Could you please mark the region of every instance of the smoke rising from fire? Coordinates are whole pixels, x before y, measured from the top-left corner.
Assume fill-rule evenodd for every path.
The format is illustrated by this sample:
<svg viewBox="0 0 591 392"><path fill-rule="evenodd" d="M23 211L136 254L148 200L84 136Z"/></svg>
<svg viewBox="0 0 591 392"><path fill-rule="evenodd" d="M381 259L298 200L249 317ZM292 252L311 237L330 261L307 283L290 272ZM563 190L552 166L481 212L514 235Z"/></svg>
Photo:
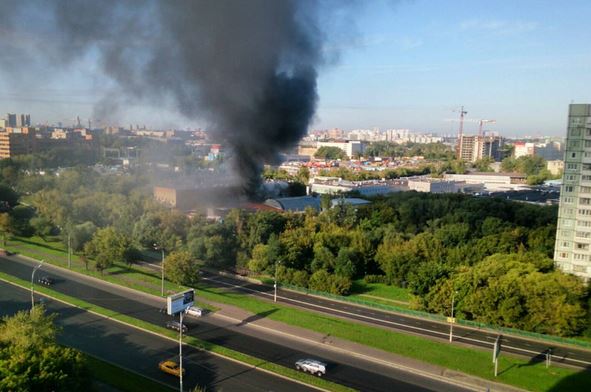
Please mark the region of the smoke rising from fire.
<svg viewBox="0 0 591 392"><path fill-rule="evenodd" d="M115 81L118 87L117 93L104 97L96 109L98 119L123 106L126 100L144 100L156 104L171 104L189 119L205 119L214 138L234 149L234 167L243 181L243 188L252 196L258 188L262 164L275 162L279 152L297 143L306 132L315 111L318 98L316 88L317 70L324 62L323 49L324 35L319 26L319 3L306 0L253 0L243 1L221 0L183 1L120 0L18 1L5 0L0 3L0 21L4 26L0 43L0 68L17 74L33 70L48 77L63 64L84 56L96 56L103 73ZM328 5L342 9L341 2L335 2Z"/></svg>

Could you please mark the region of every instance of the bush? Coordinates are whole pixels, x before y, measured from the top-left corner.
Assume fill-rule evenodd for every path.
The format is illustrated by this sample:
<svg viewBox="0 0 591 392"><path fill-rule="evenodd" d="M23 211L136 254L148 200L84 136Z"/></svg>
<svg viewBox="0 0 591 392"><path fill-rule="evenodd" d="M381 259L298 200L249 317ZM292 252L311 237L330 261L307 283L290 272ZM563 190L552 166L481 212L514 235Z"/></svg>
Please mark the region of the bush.
<svg viewBox="0 0 591 392"><path fill-rule="evenodd" d="M385 275L366 275L364 278L364 282L367 284L374 283L378 283L387 284L387 279Z"/></svg>
<svg viewBox="0 0 591 392"><path fill-rule="evenodd" d="M302 270L300 270L294 272L290 283L293 285L300 287L308 287L308 285L309 277L307 272Z"/></svg>

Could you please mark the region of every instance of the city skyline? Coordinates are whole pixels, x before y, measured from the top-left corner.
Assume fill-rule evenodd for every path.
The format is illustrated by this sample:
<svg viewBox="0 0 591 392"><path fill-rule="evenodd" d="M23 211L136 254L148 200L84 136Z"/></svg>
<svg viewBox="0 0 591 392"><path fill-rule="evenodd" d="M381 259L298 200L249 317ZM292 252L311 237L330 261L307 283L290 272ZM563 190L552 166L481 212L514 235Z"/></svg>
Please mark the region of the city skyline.
<svg viewBox="0 0 591 392"><path fill-rule="evenodd" d="M457 133L457 110L463 104L468 112L464 131L475 134L478 119L493 118L498 123L490 128L504 136L564 136L566 131L565 117L570 103L591 102L591 95L583 88L591 83L591 56L579 50L591 37L583 22L591 15L591 5L581 0L566 3L523 1L516 5L509 2L494 3L458 1L428 3L424 1L408 2L379 1L357 9L343 22L327 22L328 39L323 50L327 58L338 58L321 67L318 82L319 108L309 129L407 128L420 132ZM44 79L38 75L30 75L30 81L16 80L6 72L0 72L0 105L4 112L34 113L34 118L52 123L74 123L76 118L102 120L104 125L115 122L120 125L137 123L156 128L207 127L207 123L185 119L173 109L124 100L115 119L94 119L93 108L104 96L112 93L115 84L103 75L92 51L68 65L53 78ZM32 38L14 33L11 44L36 46L41 43Z"/></svg>

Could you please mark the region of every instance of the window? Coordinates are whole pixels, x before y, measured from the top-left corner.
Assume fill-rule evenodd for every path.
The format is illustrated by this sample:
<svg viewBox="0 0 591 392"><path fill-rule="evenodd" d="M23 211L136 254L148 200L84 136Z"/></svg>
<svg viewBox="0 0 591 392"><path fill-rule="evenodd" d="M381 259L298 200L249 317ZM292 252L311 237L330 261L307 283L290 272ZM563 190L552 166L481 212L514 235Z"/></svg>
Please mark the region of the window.
<svg viewBox="0 0 591 392"><path fill-rule="evenodd" d="M575 253L574 255L573 253L573 259L576 260L580 260L584 261L588 260L588 256L583 254L579 254Z"/></svg>
<svg viewBox="0 0 591 392"><path fill-rule="evenodd" d="M568 248L569 246L569 242L567 241L563 241L561 244L562 247Z"/></svg>
<svg viewBox="0 0 591 392"><path fill-rule="evenodd" d="M586 273L587 271L587 267L582 265L573 265L573 272L582 273Z"/></svg>
<svg viewBox="0 0 591 392"><path fill-rule="evenodd" d="M576 153L574 152L572 153L571 154L571 158L576 158Z"/></svg>
<svg viewBox="0 0 591 392"><path fill-rule="evenodd" d="M575 248L579 250L588 250L589 248L589 244L577 243L575 243Z"/></svg>
<svg viewBox="0 0 591 392"><path fill-rule="evenodd" d="M590 193L591 191L591 187L587 186L581 186L580 188L580 192L583 193Z"/></svg>
<svg viewBox="0 0 591 392"><path fill-rule="evenodd" d="M558 254L560 255L559 256L562 258L567 258L567 254L566 252L562 252Z"/></svg>
<svg viewBox="0 0 591 392"><path fill-rule="evenodd" d="M578 164L572 163L567 163L567 169L570 170L578 170Z"/></svg>
<svg viewBox="0 0 591 392"><path fill-rule="evenodd" d="M591 232L577 231L576 232L576 237L583 238L591 238Z"/></svg>
<svg viewBox="0 0 591 392"><path fill-rule="evenodd" d="M579 209L578 212L579 215L587 216L591 216L591 210L585 209Z"/></svg>
<svg viewBox="0 0 591 392"><path fill-rule="evenodd" d="M565 192L573 192L573 186L571 185L566 185L565 188Z"/></svg>
<svg viewBox="0 0 591 392"><path fill-rule="evenodd" d="M591 221L577 221L577 226L580 227L591 227Z"/></svg>
<svg viewBox="0 0 591 392"><path fill-rule="evenodd" d="M591 170L591 164L586 163L588 164L583 164L582 166L582 170Z"/></svg>
<svg viewBox="0 0 591 392"><path fill-rule="evenodd" d="M567 175L566 176L566 180L568 180L573 181L575 178L575 176L571 174ZM590 178L591 180L591 176L589 176Z"/></svg>
<svg viewBox="0 0 591 392"><path fill-rule="evenodd" d="M591 203L591 198L579 198L579 204L582 205L590 205Z"/></svg>

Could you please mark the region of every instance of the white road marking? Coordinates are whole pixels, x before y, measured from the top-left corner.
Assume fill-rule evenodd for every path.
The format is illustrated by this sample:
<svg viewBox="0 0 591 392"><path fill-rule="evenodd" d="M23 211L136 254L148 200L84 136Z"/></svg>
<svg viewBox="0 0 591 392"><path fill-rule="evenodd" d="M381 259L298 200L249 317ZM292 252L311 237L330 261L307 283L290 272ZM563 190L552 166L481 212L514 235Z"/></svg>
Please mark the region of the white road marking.
<svg viewBox="0 0 591 392"><path fill-rule="evenodd" d="M348 312L334 308L330 308L323 306L277 295L278 300L280 298L286 301L293 302L316 307L322 309L340 313L351 316L389 324L401 327L408 328L439 335L447 337L449 336L449 332L441 332L419 327L387 320L380 319L373 317L366 316L361 314ZM202 278L205 280L209 280L229 286L238 288L260 294L270 297L274 297L272 293L268 293L233 284L210 278ZM465 340L488 345L493 347L494 343L473 338L458 336L454 336L454 340ZM533 354L537 355L542 354L538 351L534 351L518 347L503 345L503 347L529 354ZM568 358L569 361L572 361L587 365L591 365L591 362L580 360L572 358Z"/></svg>

